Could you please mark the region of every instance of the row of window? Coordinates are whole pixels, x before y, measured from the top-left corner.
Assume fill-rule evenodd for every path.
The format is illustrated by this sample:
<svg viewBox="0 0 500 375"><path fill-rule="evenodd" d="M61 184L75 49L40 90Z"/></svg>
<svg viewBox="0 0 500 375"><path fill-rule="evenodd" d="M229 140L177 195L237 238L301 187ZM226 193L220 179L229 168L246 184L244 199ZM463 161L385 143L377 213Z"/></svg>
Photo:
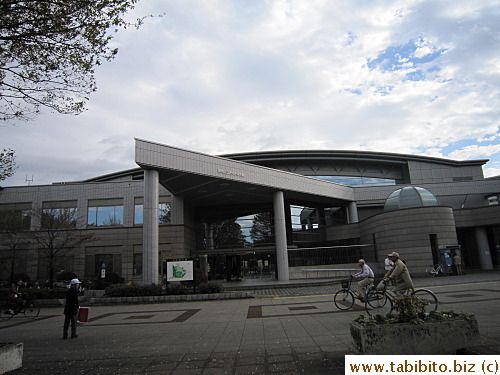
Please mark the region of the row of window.
<svg viewBox="0 0 500 375"><path fill-rule="evenodd" d="M123 225L124 219L124 209L123 205L105 205L93 206L89 205L87 213L87 225L95 227L115 226L119 226ZM11 207L0 207L0 230L12 230L16 229L29 230L33 213L32 209L26 209ZM76 226L78 216L76 207L65 207L53 208L51 207L42 209L39 215L42 226L49 221L59 221L69 228ZM158 224L169 224L171 221L171 207L169 203L158 203ZM144 216L143 213L143 204L135 204L134 209L134 225L142 225Z"/></svg>

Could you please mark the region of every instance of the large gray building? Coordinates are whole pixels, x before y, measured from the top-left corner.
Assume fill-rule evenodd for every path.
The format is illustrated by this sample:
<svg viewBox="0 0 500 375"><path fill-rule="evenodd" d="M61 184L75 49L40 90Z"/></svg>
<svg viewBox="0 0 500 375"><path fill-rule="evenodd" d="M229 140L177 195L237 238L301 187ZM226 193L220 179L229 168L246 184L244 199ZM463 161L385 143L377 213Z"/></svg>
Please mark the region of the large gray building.
<svg viewBox="0 0 500 375"><path fill-rule="evenodd" d="M79 182L34 186L7 187L0 190L0 222L3 226L0 245L0 278L7 279L11 271L27 273L32 279L47 279L47 254L29 235L41 227L33 212L71 210L75 213L73 232L93 234L93 240L82 244L56 259L58 270L72 271L83 278L96 278L102 266L130 281L148 284L162 282L167 259L191 258L213 279L263 276L267 274L280 280L329 276L332 269L350 268L362 256L380 273L386 253L398 250L413 274L422 274L428 266L449 261L455 253L460 254L466 266L490 270L500 265L500 178L483 178L482 167L488 160L459 161L419 156L372 152L336 151L273 151L213 156L136 139L136 162L140 168L115 173ZM19 239L14 252L5 231L7 217L20 217Z"/></svg>

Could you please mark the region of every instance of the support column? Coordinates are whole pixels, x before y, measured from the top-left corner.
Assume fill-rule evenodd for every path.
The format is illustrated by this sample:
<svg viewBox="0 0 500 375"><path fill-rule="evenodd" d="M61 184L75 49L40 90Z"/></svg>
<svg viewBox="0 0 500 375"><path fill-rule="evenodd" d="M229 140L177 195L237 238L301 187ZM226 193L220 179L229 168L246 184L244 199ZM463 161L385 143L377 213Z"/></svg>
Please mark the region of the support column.
<svg viewBox="0 0 500 375"><path fill-rule="evenodd" d="M354 202L350 202L348 206L348 224L360 222L359 221L357 207L356 202L352 201Z"/></svg>
<svg viewBox="0 0 500 375"><path fill-rule="evenodd" d="M143 222L143 285L158 284L158 267L159 237L158 214L159 188L159 172L156 170L144 170L144 182L145 186L144 191Z"/></svg>
<svg viewBox="0 0 500 375"><path fill-rule="evenodd" d="M199 256L200 268L200 269L204 276L207 281L208 279L208 256L207 254L203 254Z"/></svg>
<svg viewBox="0 0 500 375"><path fill-rule="evenodd" d="M214 246L213 227L213 223L205 223L205 231L206 247L207 251L211 252L214 250Z"/></svg>
<svg viewBox="0 0 500 375"><path fill-rule="evenodd" d="M282 191L274 192L274 219L275 233L276 255L276 262L278 274L278 281L289 281L289 275L288 258L287 249L286 225L284 199L284 195Z"/></svg>
<svg viewBox="0 0 500 375"><path fill-rule="evenodd" d="M326 231L326 218L325 209L322 207L318 208L316 208L317 217L318 225L318 229L321 234L323 242L327 240Z"/></svg>
<svg viewBox="0 0 500 375"><path fill-rule="evenodd" d="M211 254L213 254L214 247L213 230L213 224L211 223L205 222L204 225L205 235L206 247L206 251ZM209 267L208 260L208 254L204 254L199 256L200 262L200 268L205 276L208 281L209 276L208 267Z"/></svg>
<svg viewBox="0 0 500 375"><path fill-rule="evenodd" d="M479 259L482 270L492 270L494 269L491 255L488 241L486 229L483 227L476 227L474 229L478 251Z"/></svg>

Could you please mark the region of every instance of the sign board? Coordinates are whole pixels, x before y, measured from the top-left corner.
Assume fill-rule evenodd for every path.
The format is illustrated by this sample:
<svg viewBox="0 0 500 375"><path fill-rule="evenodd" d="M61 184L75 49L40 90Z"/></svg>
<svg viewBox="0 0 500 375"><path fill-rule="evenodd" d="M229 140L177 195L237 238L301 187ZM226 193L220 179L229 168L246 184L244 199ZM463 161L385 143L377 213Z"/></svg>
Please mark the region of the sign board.
<svg viewBox="0 0 500 375"><path fill-rule="evenodd" d="M173 260L169 260L167 263L167 281L191 281L194 279L193 264L193 260L181 260L177 261Z"/></svg>

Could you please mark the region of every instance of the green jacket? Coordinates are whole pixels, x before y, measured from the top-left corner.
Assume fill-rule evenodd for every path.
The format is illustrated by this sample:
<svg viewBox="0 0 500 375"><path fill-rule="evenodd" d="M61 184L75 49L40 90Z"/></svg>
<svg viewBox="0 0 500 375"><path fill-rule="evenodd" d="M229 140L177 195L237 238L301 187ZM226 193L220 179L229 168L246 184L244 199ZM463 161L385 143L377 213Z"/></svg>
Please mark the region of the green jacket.
<svg viewBox="0 0 500 375"><path fill-rule="evenodd" d="M396 291L404 291L409 289L413 289L413 283L411 277L407 268L405 264L399 259L394 263L394 267L386 273L385 277L396 281Z"/></svg>

